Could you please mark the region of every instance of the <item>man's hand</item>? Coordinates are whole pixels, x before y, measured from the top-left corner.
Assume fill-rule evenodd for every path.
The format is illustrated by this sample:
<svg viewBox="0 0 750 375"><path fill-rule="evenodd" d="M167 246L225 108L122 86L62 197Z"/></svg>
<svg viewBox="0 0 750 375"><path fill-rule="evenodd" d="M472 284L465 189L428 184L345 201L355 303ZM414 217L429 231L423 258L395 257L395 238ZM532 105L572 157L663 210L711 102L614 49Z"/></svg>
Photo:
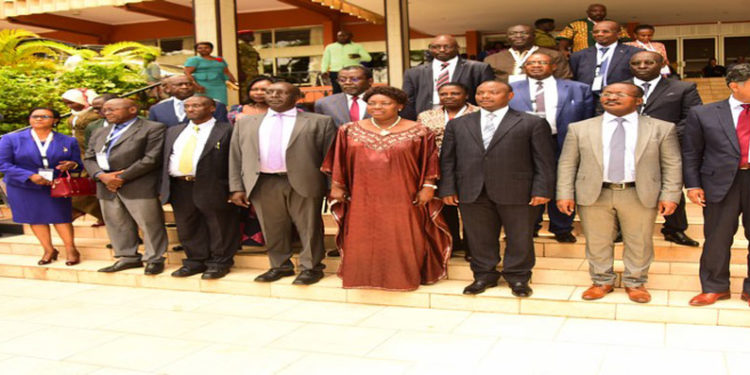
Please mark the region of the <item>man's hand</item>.
<svg viewBox="0 0 750 375"><path fill-rule="evenodd" d="M57 169L61 171L66 171L77 167L78 165L76 162L72 161L60 161L56 168Z"/></svg>
<svg viewBox="0 0 750 375"><path fill-rule="evenodd" d="M52 184L52 181L50 181L42 177L41 175L37 174L32 174L29 178L30 181L35 184L43 186L48 186Z"/></svg>
<svg viewBox="0 0 750 375"><path fill-rule="evenodd" d="M570 216L572 215L575 209L575 200L566 199L564 200L557 200L556 203L557 207L560 212Z"/></svg>
<svg viewBox="0 0 750 375"><path fill-rule="evenodd" d="M125 181L118 176L124 172L121 170L119 171L99 174L97 177L107 188L110 192L116 192L123 185Z"/></svg>
<svg viewBox="0 0 750 375"><path fill-rule="evenodd" d="M429 201L433 199L435 189L428 187L423 187L416 195L413 204L418 206L422 206L426 205Z"/></svg>
<svg viewBox="0 0 750 375"><path fill-rule="evenodd" d="M677 203L669 201L659 201L658 204L658 211L660 215L664 216L668 216L672 214L673 214L677 207Z"/></svg>
<svg viewBox="0 0 750 375"><path fill-rule="evenodd" d="M250 204L244 191L237 191L239 192L234 192L231 194L229 202L233 203L233 204L241 207L248 208Z"/></svg>
<svg viewBox="0 0 750 375"><path fill-rule="evenodd" d="M549 198L539 197L534 196L534 198L533 196L528 204L531 206L537 206L545 204L551 200Z"/></svg>
<svg viewBox="0 0 750 375"><path fill-rule="evenodd" d="M442 198L444 204L452 206L456 206L459 204L458 195L456 194L448 196Z"/></svg>
<svg viewBox="0 0 750 375"><path fill-rule="evenodd" d="M687 195L691 202L692 202L702 207L706 207L705 200L705 194L704 190L700 188L695 188L697 189L690 189L688 190Z"/></svg>
<svg viewBox="0 0 750 375"><path fill-rule="evenodd" d="M336 184L333 184L331 189L330 194L331 201L335 200L339 202L345 202L348 198L348 194L346 189Z"/></svg>

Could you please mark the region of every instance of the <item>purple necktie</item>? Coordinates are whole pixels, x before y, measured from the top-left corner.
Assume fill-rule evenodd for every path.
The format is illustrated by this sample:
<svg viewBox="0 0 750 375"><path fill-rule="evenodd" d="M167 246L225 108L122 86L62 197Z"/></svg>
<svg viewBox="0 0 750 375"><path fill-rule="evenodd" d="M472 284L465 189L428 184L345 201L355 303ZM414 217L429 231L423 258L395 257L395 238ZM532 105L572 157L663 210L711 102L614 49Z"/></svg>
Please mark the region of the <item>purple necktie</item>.
<svg viewBox="0 0 750 375"><path fill-rule="evenodd" d="M267 167L273 171L283 171L284 167L284 162L282 157L283 127L283 114L280 113L275 114L276 120L271 130L269 141L269 145L267 159Z"/></svg>

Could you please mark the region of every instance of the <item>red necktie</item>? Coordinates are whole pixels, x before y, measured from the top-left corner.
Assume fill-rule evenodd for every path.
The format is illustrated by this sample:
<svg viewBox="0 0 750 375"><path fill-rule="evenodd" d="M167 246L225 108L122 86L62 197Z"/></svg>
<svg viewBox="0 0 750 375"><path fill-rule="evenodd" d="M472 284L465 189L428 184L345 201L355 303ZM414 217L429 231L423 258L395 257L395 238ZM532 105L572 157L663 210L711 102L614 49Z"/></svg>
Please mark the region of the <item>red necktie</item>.
<svg viewBox="0 0 750 375"><path fill-rule="evenodd" d="M359 121L360 119L360 113L358 101L358 96L353 96L352 99L352 104L351 104L349 112L350 116L350 120L353 122Z"/></svg>
<svg viewBox="0 0 750 375"><path fill-rule="evenodd" d="M448 83L449 83L449 69L447 69L450 64L451 63L443 62L445 63L441 63L441 70L436 83L436 90L438 90L444 85Z"/></svg>
<svg viewBox="0 0 750 375"><path fill-rule="evenodd" d="M739 116L736 130L739 142L740 150L740 165L748 163L748 151L750 148L750 104L741 104L743 109Z"/></svg>

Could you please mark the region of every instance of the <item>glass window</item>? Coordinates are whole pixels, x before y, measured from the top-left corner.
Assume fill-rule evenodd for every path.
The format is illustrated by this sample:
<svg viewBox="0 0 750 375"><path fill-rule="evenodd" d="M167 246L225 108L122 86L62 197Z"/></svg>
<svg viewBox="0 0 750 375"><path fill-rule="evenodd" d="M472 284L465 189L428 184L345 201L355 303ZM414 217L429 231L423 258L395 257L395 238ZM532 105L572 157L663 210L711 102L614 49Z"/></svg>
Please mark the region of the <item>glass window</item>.
<svg viewBox="0 0 750 375"><path fill-rule="evenodd" d="M299 57L285 57L276 59L276 74L277 76L296 84L305 84L310 83L310 56L301 56Z"/></svg>
<svg viewBox="0 0 750 375"><path fill-rule="evenodd" d="M166 53L175 51L179 51L183 49L183 40L181 39L171 39L167 40L161 40L160 43L160 47L162 51L162 53Z"/></svg>
<svg viewBox="0 0 750 375"><path fill-rule="evenodd" d="M668 40L655 40L653 41L663 43L665 47L667 52L667 57L670 63L673 64L677 61L678 61L677 56L677 40L672 39Z"/></svg>
<svg viewBox="0 0 750 375"><path fill-rule="evenodd" d="M750 37L746 36L747 37L728 37L724 38L724 62L727 67L738 62L746 62L746 58L750 55Z"/></svg>
<svg viewBox="0 0 750 375"><path fill-rule="evenodd" d="M715 52L716 40L713 38L707 38L703 39L683 39L683 53L685 65L684 70L684 77L701 77L703 68L708 64L710 58L715 58Z"/></svg>
<svg viewBox="0 0 750 375"><path fill-rule="evenodd" d="M294 29L290 30L275 30L275 46L278 47L303 46L311 45L310 29Z"/></svg>
<svg viewBox="0 0 750 375"><path fill-rule="evenodd" d="M271 48L272 46L272 32L270 31L262 31L258 33L259 37L256 36L256 42L259 41L259 48Z"/></svg>

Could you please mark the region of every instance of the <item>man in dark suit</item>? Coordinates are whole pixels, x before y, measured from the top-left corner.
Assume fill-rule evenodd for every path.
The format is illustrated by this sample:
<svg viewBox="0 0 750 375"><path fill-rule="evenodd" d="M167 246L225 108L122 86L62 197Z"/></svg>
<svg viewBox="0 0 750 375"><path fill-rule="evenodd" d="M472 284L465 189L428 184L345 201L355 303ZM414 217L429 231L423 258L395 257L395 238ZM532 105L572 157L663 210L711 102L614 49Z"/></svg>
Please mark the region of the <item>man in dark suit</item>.
<svg viewBox="0 0 750 375"><path fill-rule="evenodd" d="M269 254L271 269L254 280L260 282L270 282L295 274L291 247L292 225L296 227L303 245L299 260L300 273L292 284L307 285L316 283L323 277L324 259L323 225L321 213L323 198L327 191L327 179L320 170L323 160L335 137L336 128L331 117L322 115L297 111L294 105L301 95L299 89L288 82L278 82L269 86L266 91L266 101L270 106L267 114L242 117L235 126L231 141L229 167L229 185L232 203L247 208L251 202L259 217Z"/></svg>
<svg viewBox="0 0 750 375"><path fill-rule="evenodd" d="M732 93L729 99L692 108L687 118L683 140L683 164L685 185L688 190L688 199L703 207L705 240L700 263L700 278L703 292L691 299L690 304L694 306L710 305L718 300L730 298L730 273L729 268L734 234L738 228L738 216L742 213L742 221L747 238L750 225L750 162L748 158L750 144L750 64L738 64L728 71L726 80ZM750 278L745 278L741 298L747 302L750 298Z"/></svg>
<svg viewBox="0 0 750 375"><path fill-rule="evenodd" d="M136 103L128 99L113 99L106 102L103 106L102 112L110 126L98 129L92 134L85 155L84 164L87 171L97 182L97 192L107 229L117 260L113 265L99 270L101 272L115 272L132 268L143 267L142 260L147 263L145 274L154 275L164 271L164 255L168 242L164 222L164 215L158 197L158 192L165 128L163 124L142 119L137 117L138 109ZM143 234L145 249L143 256L138 253L139 240L138 233L139 228Z"/></svg>
<svg viewBox="0 0 750 375"><path fill-rule="evenodd" d="M355 65L342 68L338 73L337 79L343 92L325 97L318 100L314 103L315 112L325 115L330 116L333 120L337 128L346 123L356 121L371 117L366 112L366 103L362 98L363 94L373 85L372 71L368 68L360 65Z"/></svg>
<svg viewBox="0 0 750 375"><path fill-rule="evenodd" d="M429 46L429 51L434 60L409 69L404 74L403 90L408 94L409 101L400 116L415 121L419 113L432 109L439 104L438 89L444 84L451 82L460 82L469 88L469 102L476 105L475 98L476 89L482 82L494 79L494 74L492 69L488 64L464 59L459 57L459 45L451 35L439 35L433 39Z"/></svg>
<svg viewBox="0 0 750 375"><path fill-rule="evenodd" d="M184 101L195 94L195 87L192 81L183 75L177 75L165 79L168 92L173 96L152 106L149 110L148 120L164 123L168 128L188 121L184 107ZM227 112L226 105L215 100L215 110L212 115L218 122L227 122Z"/></svg>
<svg viewBox="0 0 750 375"><path fill-rule="evenodd" d="M517 111L529 113L545 119L551 128L553 150L557 160L560 154L569 124L593 117L595 105L590 87L583 83L553 77L556 67L551 56L543 52L537 52L528 57L524 64L525 74L529 78L511 83L515 94L509 104L510 108ZM557 242L576 243L576 238L572 233L574 215L567 215L559 212L553 200L546 206L550 221L548 230L553 233ZM537 232L541 227L541 211L536 226Z"/></svg>
<svg viewBox="0 0 750 375"><path fill-rule="evenodd" d="M633 77L629 67L629 62L633 54L644 50L617 42L620 25L616 22L607 20L597 23L593 29L593 35L596 45L574 53L570 56L570 63L573 74L573 79L591 86L596 101L599 102L599 95L603 87L609 84L628 80ZM597 112L602 114L603 110L598 104Z"/></svg>
<svg viewBox="0 0 750 375"><path fill-rule="evenodd" d="M502 82L493 81L482 83L477 89L476 99L482 110L450 120L446 127L441 153L441 176L438 193L447 205L459 205L469 246L472 255L471 266L475 281L464 289L464 294L477 294L497 285L500 274L496 268L500 261L499 248L500 231L504 226L507 239L502 276L507 280L514 295L526 298L533 293L528 284L535 261L533 238L533 227L541 209L553 196L555 184L555 161L549 124L541 118L511 109L507 105L513 97L512 87Z"/></svg>
<svg viewBox="0 0 750 375"><path fill-rule="evenodd" d="M649 51L643 51L635 54L630 61L630 68L634 78L630 81L644 90L644 103L640 109L640 114L676 124L678 135L682 138L688 113L691 108L703 104L696 88L696 84L662 77L660 71L664 64L664 60L660 53ZM665 222L661 231L667 241L683 245L696 247L700 244L683 233L688 227L685 205L685 199L683 195L677 208L673 214L665 217Z"/></svg>
<svg viewBox="0 0 750 375"><path fill-rule="evenodd" d="M162 204L171 203L174 212L178 235L187 255L182 267L172 273L173 277L188 277L203 272L202 279L217 279L226 275L233 263L232 258L240 245L239 214L237 207L229 203L228 171L229 149L233 126L226 122L217 122L212 116L216 103L210 98L203 96L193 96L185 100L185 109L189 123L168 128L166 133L160 195Z"/></svg>

